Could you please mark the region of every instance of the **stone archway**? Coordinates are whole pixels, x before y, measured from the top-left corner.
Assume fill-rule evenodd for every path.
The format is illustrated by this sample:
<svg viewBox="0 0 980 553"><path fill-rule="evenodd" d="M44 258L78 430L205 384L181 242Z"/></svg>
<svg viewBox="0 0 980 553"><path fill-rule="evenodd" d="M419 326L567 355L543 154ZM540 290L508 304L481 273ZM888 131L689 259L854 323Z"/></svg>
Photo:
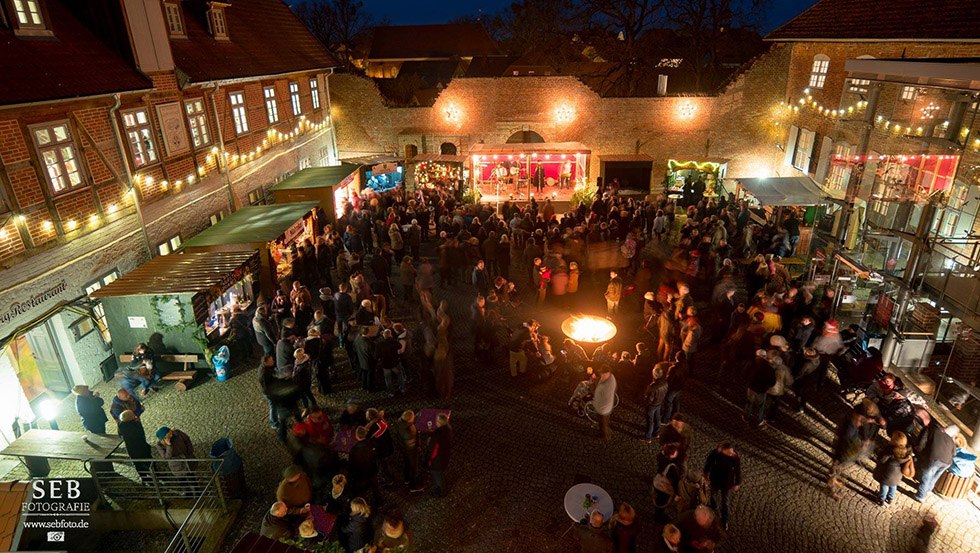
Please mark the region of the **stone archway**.
<svg viewBox="0 0 980 553"><path fill-rule="evenodd" d="M440 146L440 155L457 155L458 150L456 144L449 142L443 142Z"/></svg>
<svg viewBox="0 0 980 553"><path fill-rule="evenodd" d="M506 143L544 143L545 141L543 137L535 131L527 130L523 130L514 133L507 139Z"/></svg>

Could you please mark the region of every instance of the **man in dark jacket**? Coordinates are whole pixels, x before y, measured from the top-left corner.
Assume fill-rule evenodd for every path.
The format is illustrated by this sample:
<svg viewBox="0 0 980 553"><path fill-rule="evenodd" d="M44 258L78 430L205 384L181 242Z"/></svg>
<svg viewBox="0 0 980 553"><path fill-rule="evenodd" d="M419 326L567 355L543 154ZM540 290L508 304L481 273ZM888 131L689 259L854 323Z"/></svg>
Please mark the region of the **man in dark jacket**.
<svg viewBox="0 0 980 553"><path fill-rule="evenodd" d="M344 346L348 343L347 333L349 329L349 320L353 315L355 311L355 306L352 298L349 293L350 289L348 282L341 282L339 285L339 290L334 297L334 306L336 319L338 327L340 345Z"/></svg>
<svg viewBox="0 0 980 553"><path fill-rule="evenodd" d="M277 342L275 352L276 356L277 378L291 378L292 373L295 360L294 353L297 346L294 339L295 321L293 318L285 318L282 322L282 329L281 334Z"/></svg>
<svg viewBox="0 0 980 553"><path fill-rule="evenodd" d="M934 418L923 433L915 450L919 457L920 482L915 499L919 502L923 502L932 491L940 476L951 466L956 447L953 439L959 432L959 427L952 425L943 428Z"/></svg>
<svg viewBox="0 0 980 553"><path fill-rule="evenodd" d="M88 431L95 434L105 434L106 430L106 423L108 419L103 408L104 401L97 392L93 393L87 385L78 385L73 388L73 392L76 396L75 401L76 410L81 418L83 427Z"/></svg>
<svg viewBox="0 0 980 553"><path fill-rule="evenodd" d="M144 409L140 401L127 389L121 388L113 399L110 409L110 414L117 423L120 422L120 417L121 413L127 410L132 411L138 420L143 413Z"/></svg>
<svg viewBox="0 0 980 553"><path fill-rule="evenodd" d="M775 368L769 363L767 351L763 350L758 350L750 368L750 376L747 391L747 398L746 413L743 419L760 427L766 423L764 418L767 408L767 392L776 382L776 375Z"/></svg>
<svg viewBox="0 0 980 553"><path fill-rule="evenodd" d="M731 502L731 494L739 489L741 482L741 470L739 457L732 444L724 441L719 447L709 453L703 471L705 479L709 484L711 496L711 506L720 511L721 523L723 528L727 529L730 514Z"/></svg>
<svg viewBox="0 0 980 553"><path fill-rule="evenodd" d="M275 346L278 341L278 333L274 327L273 323L267 318L268 312L266 305L260 305L257 309L252 321L252 326L258 343L263 350L263 356L273 355L275 350Z"/></svg>
<svg viewBox="0 0 980 553"><path fill-rule="evenodd" d="M193 475L194 470L193 463L186 460L195 458L193 443L187 434L179 430L163 426L156 431L158 453L164 459L169 460L170 470L177 475L187 478Z"/></svg>
<svg viewBox="0 0 980 553"><path fill-rule="evenodd" d="M471 279L473 285L476 289L477 293L485 297L488 296L491 288L490 279L489 275L485 267L485 261L481 259L476 264L472 272Z"/></svg>
<svg viewBox="0 0 980 553"><path fill-rule="evenodd" d="M409 487L410 491L415 492L422 491L423 488L418 485L418 481L420 457L420 451L417 430L415 424L415 415L413 411L407 409L394 424L394 430L395 442L402 455L404 463L403 468L403 474L405 482Z"/></svg>
<svg viewBox="0 0 980 553"><path fill-rule="evenodd" d="M665 370L669 368L668 363L658 363L652 370L652 380L645 390L644 399L647 411L647 429L644 442L651 445L653 436L659 434L662 421L662 410L668 390L668 383L665 377Z"/></svg>
<svg viewBox="0 0 980 553"><path fill-rule="evenodd" d="M378 470L377 459L374 442L370 438L369 432L366 427L360 426L355 431L356 442L349 453L349 463L350 479L353 485L354 493L359 495L369 491L376 491L376 496L378 489L377 474Z"/></svg>
<svg viewBox="0 0 980 553"><path fill-rule="evenodd" d="M446 492L445 472L450 462L453 438L448 415L441 413L436 418L436 429L433 433L433 443L432 450L429 456L429 465L432 478L432 485L431 494L438 496L444 496Z"/></svg>
<svg viewBox="0 0 980 553"><path fill-rule="evenodd" d="M295 533L291 523L288 518L288 508L285 503L276 501L265 514L261 522L260 533L263 536L277 541L283 539L288 539L294 537Z"/></svg>

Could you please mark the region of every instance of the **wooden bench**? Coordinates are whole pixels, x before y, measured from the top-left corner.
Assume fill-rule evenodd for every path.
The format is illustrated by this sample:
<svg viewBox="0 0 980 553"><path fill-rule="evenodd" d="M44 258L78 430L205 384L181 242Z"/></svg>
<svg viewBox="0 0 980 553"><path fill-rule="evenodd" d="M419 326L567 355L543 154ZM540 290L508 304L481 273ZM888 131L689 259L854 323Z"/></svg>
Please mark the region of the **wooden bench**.
<svg viewBox="0 0 980 553"><path fill-rule="evenodd" d="M191 368L201 358L195 354L161 354L156 357L161 361L172 363L181 363L184 370L174 371L161 376L161 380L176 382L175 387L180 391L186 391L189 386L196 377L198 371ZM132 354L120 355L120 362L125 363L132 363L134 359Z"/></svg>

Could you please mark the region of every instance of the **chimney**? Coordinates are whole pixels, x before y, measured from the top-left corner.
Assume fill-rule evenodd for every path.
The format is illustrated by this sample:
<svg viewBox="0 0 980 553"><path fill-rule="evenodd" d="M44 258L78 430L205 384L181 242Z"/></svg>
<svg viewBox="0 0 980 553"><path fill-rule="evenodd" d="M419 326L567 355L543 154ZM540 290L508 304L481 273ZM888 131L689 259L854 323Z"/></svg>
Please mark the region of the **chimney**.
<svg viewBox="0 0 980 553"><path fill-rule="evenodd" d="M667 92L667 84L668 76L663 74L658 75L657 88L657 96L666 96Z"/></svg>

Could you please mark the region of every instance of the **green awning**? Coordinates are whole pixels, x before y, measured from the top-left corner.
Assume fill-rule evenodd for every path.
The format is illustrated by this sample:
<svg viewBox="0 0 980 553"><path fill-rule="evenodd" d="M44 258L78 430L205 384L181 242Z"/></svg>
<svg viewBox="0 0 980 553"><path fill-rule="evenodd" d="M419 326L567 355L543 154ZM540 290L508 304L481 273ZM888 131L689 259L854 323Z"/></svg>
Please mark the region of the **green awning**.
<svg viewBox="0 0 980 553"><path fill-rule="evenodd" d="M295 189L322 188L336 186L359 169L358 165L343 162L340 166L314 167L301 170L269 188L273 191Z"/></svg>
<svg viewBox="0 0 980 553"><path fill-rule="evenodd" d="M280 237L283 233L317 206L318 202L299 202L294 203L252 206L242 208L183 243L183 249L195 247L240 244L258 244L271 242Z"/></svg>

